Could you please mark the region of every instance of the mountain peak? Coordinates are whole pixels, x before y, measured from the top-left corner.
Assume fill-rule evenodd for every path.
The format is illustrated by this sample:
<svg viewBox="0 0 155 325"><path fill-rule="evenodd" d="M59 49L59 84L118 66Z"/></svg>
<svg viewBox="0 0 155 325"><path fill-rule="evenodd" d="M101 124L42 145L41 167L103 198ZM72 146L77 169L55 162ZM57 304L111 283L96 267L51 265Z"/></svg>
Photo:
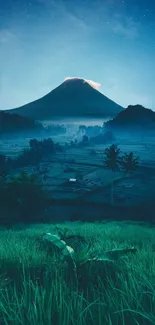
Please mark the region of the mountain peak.
<svg viewBox="0 0 155 325"><path fill-rule="evenodd" d="M63 85L64 84L66 85L64 86L73 85L71 86L76 85L74 86L79 85L83 85L85 84L90 86L94 89L98 90L101 86L101 84L97 82L87 79L78 77L69 77L65 78Z"/></svg>
<svg viewBox="0 0 155 325"><path fill-rule="evenodd" d="M11 110L12 113L16 113L20 115L31 117L38 120L50 120L54 117L89 117L96 118L100 117L104 118L109 116L113 117L123 109L122 107L106 97L102 93L98 91L100 84L84 78L73 77L65 78L64 82L45 96L35 101L25 105L16 109Z"/></svg>
<svg viewBox="0 0 155 325"><path fill-rule="evenodd" d="M75 83L82 84L86 81L82 78L74 77L67 77L69 78L65 78L64 83L65 84L72 84Z"/></svg>
<svg viewBox="0 0 155 325"><path fill-rule="evenodd" d="M62 84L60 84L64 87L78 87L82 85L86 82L84 79L80 78L66 78Z"/></svg>

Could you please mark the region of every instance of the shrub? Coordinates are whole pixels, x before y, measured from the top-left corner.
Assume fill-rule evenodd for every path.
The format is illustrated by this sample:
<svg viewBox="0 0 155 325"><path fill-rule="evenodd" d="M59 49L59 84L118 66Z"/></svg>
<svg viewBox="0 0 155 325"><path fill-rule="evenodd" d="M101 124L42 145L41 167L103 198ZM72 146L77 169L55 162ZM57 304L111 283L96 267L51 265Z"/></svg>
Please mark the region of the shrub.
<svg viewBox="0 0 155 325"><path fill-rule="evenodd" d="M38 164L41 160L42 159L42 155L40 151L39 153L39 150L33 149L24 149L22 153L16 158L15 162L15 166L18 168L30 165L34 165Z"/></svg>
<svg viewBox="0 0 155 325"><path fill-rule="evenodd" d="M36 175L29 175L26 173L21 173L20 175L4 179L0 178L0 209L1 221L0 219L1 224L11 224L15 222L21 222L26 223L32 221L37 221L42 220L45 211L46 205L46 199L45 192L42 188L42 185Z"/></svg>

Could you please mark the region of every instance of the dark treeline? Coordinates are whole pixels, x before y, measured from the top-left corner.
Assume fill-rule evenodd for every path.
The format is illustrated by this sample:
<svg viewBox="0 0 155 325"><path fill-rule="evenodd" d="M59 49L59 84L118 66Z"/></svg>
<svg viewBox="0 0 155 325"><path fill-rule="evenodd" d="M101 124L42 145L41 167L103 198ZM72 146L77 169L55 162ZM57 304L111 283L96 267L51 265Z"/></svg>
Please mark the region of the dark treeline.
<svg viewBox="0 0 155 325"><path fill-rule="evenodd" d="M89 146L96 144L112 142L115 139L113 134L109 131L106 132L98 135L98 136L90 138L85 134L83 135L81 140L79 142L76 138L73 142L73 139L70 143L66 143L65 146L59 144L59 142L55 142L50 138L45 139L41 140L40 141L35 138L30 140L29 143L29 147L21 151L21 154L14 158L10 157L8 157L0 152L0 176L5 175L11 172L11 170L18 168L22 168L28 166L34 166L40 163L44 157L46 157L49 155L53 155L59 152L64 152L68 148L82 147ZM91 154L95 154L95 150Z"/></svg>
<svg viewBox="0 0 155 325"><path fill-rule="evenodd" d="M132 130L138 133L142 131L144 132L144 131L152 133L154 131L155 127L155 113L153 110L146 108L141 105L130 105L125 109L123 110L119 113L112 119L104 123L103 126L90 126L80 125L79 128L78 134L84 135L84 134L91 138L100 137L104 135L102 134L108 130L115 131L122 131L124 132Z"/></svg>
<svg viewBox="0 0 155 325"><path fill-rule="evenodd" d="M96 125L94 126L90 126L80 125L79 128L78 133L79 135L83 135L85 134L89 137L94 137L102 133L103 133L103 127L101 126Z"/></svg>
<svg viewBox="0 0 155 325"><path fill-rule="evenodd" d="M0 154L0 176L4 176L10 172L11 170L28 166L34 166L40 163L45 156L55 154L59 152L63 151L63 147L58 143L54 143L54 141L50 138L39 141L35 139L31 139L29 143L29 148L23 150L20 155L15 158L5 156L4 154Z"/></svg>
<svg viewBox="0 0 155 325"><path fill-rule="evenodd" d="M81 136L81 140L78 141L77 139L72 140L69 145L72 147L78 147L89 146L93 146L99 144L106 144L114 142L116 139L116 138L113 132L109 130L104 130L103 127L96 128L91 126L92 127L85 127L85 131L84 132L82 131L81 133L81 125L77 134L79 135L79 132ZM82 127L84 131L84 126L82 126Z"/></svg>
<svg viewBox="0 0 155 325"><path fill-rule="evenodd" d="M39 141L35 139L31 139L29 143L29 148L23 150L19 156L15 158L7 157L0 153L0 224L10 225L17 222L21 222L26 223L32 221L41 222L45 218L45 214L47 206L46 192L43 188L43 184L39 178L39 174L33 171L26 173L22 171L19 175L20 168L26 167L35 166L37 171L37 167L40 162L48 155L53 155L63 150L63 147L59 143L55 143L51 138ZM12 171L17 170L18 175L12 176Z"/></svg>
<svg viewBox="0 0 155 325"><path fill-rule="evenodd" d="M37 131L41 131L43 128L41 124L37 122L32 119L25 117L23 117L17 114L10 114L4 111L0 111L0 136L5 135L6 135L9 133L13 133L30 131L34 130Z"/></svg>
<svg viewBox="0 0 155 325"><path fill-rule="evenodd" d="M22 136L27 135L27 136L48 135L53 135L62 134L66 133L66 128L62 125L58 125L52 124L49 126L43 126L41 123L30 118L21 116L17 114L11 114L7 112L3 111L0 111L0 138L10 138L18 136Z"/></svg>

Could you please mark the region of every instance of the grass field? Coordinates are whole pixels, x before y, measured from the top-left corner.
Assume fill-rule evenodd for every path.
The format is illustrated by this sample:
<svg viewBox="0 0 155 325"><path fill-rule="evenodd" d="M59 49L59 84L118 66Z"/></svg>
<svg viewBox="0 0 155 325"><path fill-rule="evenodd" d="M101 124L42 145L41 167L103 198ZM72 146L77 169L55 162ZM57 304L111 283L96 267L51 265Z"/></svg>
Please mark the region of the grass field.
<svg viewBox="0 0 155 325"><path fill-rule="evenodd" d="M56 234L55 224L30 226L26 229L19 226L12 230L0 229L0 325L86 325L148 325L155 324L155 228L144 225L121 223L66 223L59 225L62 230L67 228L69 234L79 234L85 237L86 242L84 243L70 239L66 240L67 244L74 248L76 253L76 262L77 268L76 275L77 283L73 282L72 274L66 263L60 260L60 253L52 247L49 250L43 243L42 237L45 232L49 232ZM134 247L138 249L135 255L130 254L114 262L110 261L80 264L82 260L87 260L89 254L85 252L87 243L91 244L93 248L98 254L110 249Z"/></svg>

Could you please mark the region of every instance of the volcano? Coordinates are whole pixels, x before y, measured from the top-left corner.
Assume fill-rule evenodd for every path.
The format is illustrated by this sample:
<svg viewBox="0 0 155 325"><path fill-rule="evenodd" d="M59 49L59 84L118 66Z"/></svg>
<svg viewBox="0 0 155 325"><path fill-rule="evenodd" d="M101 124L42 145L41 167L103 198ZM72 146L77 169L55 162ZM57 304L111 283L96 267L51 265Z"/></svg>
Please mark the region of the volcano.
<svg viewBox="0 0 155 325"><path fill-rule="evenodd" d="M123 107L122 107L102 94L92 86L84 79L76 78L72 78L66 80L56 88L49 93L43 97L39 99L18 108L8 110L9 113L14 113L18 114L22 116L29 117L38 120L52 120L52 118L65 117L73 118L77 117L90 118L100 118L112 117L116 116L119 112L123 110Z"/></svg>

